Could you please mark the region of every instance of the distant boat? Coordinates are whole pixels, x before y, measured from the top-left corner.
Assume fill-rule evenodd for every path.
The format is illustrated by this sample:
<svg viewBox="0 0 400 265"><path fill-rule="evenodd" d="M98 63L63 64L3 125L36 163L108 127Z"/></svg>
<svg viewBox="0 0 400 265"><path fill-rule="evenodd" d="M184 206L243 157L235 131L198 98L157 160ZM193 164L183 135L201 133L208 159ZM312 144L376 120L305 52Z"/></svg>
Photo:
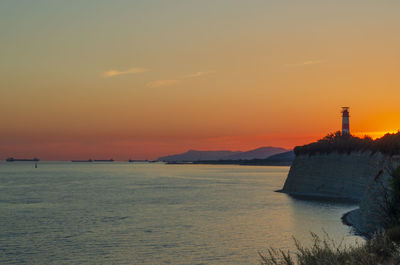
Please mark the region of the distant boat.
<svg viewBox="0 0 400 265"><path fill-rule="evenodd" d="M94 160L94 162L114 162L114 160L112 159L108 159L110 160Z"/></svg>
<svg viewBox="0 0 400 265"><path fill-rule="evenodd" d="M37 162L41 160L37 158L29 159L19 159L11 157L9 158L7 158L6 161L9 162Z"/></svg>
<svg viewBox="0 0 400 265"><path fill-rule="evenodd" d="M71 162L93 162L93 160L91 159L87 160L71 160Z"/></svg>

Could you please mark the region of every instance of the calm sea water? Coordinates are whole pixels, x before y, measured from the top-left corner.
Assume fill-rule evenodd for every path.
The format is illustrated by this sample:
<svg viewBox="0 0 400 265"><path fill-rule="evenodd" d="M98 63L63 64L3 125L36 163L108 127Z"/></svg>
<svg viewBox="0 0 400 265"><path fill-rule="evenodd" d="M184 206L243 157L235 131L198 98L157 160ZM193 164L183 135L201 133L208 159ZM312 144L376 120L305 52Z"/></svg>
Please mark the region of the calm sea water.
<svg viewBox="0 0 400 265"><path fill-rule="evenodd" d="M357 237L350 234L349 229L341 223L340 218L342 214L356 207L355 205L299 200L273 191L282 187L288 172L288 167L213 166L203 165L167 165L161 164L40 162L37 169L30 163L0 163L0 264L259 264L259 257L257 253L270 247L293 248L292 235L304 242L310 242L310 230L322 235L324 230L334 238L352 244Z"/></svg>

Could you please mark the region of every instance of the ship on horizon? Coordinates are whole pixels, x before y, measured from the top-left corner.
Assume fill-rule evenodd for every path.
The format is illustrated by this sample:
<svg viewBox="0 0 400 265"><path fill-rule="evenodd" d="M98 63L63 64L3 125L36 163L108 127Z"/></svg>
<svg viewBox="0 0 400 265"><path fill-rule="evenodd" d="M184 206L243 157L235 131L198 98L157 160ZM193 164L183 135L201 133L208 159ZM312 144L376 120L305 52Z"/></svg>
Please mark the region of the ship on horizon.
<svg viewBox="0 0 400 265"><path fill-rule="evenodd" d="M114 159L110 158L112 159L104 160L99 159L101 160L94 160L94 162L114 162Z"/></svg>
<svg viewBox="0 0 400 265"><path fill-rule="evenodd" d="M87 159L89 160L71 160L71 162L93 162L93 160L91 159Z"/></svg>
<svg viewBox="0 0 400 265"><path fill-rule="evenodd" d="M11 157L10 157L5 160L8 162L38 162L41 160L37 158L29 159L24 158L20 159L15 158Z"/></svg>
<svg viewBox="0 0 400 265"><path fill-rule="evenodd" d="M138 162L150 162L147 160L141 160L130 159L127 161L131 163Z"/></svg>

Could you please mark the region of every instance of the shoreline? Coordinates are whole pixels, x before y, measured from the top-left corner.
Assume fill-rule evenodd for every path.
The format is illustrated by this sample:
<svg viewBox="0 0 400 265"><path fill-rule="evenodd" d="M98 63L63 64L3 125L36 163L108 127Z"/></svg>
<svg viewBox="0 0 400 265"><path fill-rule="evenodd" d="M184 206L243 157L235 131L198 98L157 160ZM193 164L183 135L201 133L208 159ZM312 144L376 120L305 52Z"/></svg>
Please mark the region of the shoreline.
<svg viewBox="0 0 400 265"><path fill-rule="evenodd" d="M353 228L353 225L349 222L348 217L348 215L353 211L349 211L342 215L341 220L344 225L348 226Z"/></svg>
<svg viewBox="0 0 400 265"><path fill-rule="evenodd" d="M303 200L308 201L318 201L335 203L342 204L350 204L358 207L345 213L340 217L341 222L345 225L352 228L351 229L350 233L361 237L365 239L371 238L367 233L363 233L360 228L360 225L356 221L357 218L354 218L354 215L358 213L359 209L359 205L360 201L353 199L344 197L332 196L327 196L322 194L308 193L297 193L289 192L291 193L286 192L282 188L273 192L283 193L295 199Z"/></svg>
<svg viewBox="0 0 400 265"><path fill-rule="evenodd" d="M357 204L357 206L360 202L359 200L352 198L330 195L332 196L327 196L326 194L295 192L287 192L283 189L273 191L275 192L287 194L287 195L296 199L306 200L315 201L328 201L336 203Z"/></svg>
<svg viewBox="0 0 400 265"><path fill-rule="evenodd" d="M365 239L371 239L372 236L371 231L362 231L361 229L361 225L358 223L356 221L357 218L353 218L353 215L357 214L359 210L359 208L357 208L346 213L341 217L342 223L347 226L351 227L351 232L355 235L359 236Z"/></svg>

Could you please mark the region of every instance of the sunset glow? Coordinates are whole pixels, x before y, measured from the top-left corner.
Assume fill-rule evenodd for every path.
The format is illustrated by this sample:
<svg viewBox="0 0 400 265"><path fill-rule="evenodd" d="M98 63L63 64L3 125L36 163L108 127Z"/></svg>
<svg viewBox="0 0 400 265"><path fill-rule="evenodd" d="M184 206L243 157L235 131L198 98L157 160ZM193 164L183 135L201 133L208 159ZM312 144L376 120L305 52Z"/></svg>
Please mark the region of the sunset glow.
<svg viewBox="0 0 400 265"><path fill-rule="evenodd" d="M194 149L207 150L247 150L262 146L279 146L289 149L318 139L341 128L340 106L350 106L350 131L357 136L369 135L374 138L400 129L400 110L398 102L400 95L400 33L400 1L300 1L210 1L60 1L40 0L36 1L1 1L0 6L0 25L2 33L0 70L0 158L34 156L46 160L61 160L94 158L135 159L154 159L162 155Z"/></svg>
<svg viewBox="0 0 400 265"><path fill-rule="evenodd" d="M359 137L369 136L373 139L381 138L383 136L387 134L391 134L398 133L398 130L395 130L391 131L385 131L367 132L357 132L352 134Z"/></svg>

